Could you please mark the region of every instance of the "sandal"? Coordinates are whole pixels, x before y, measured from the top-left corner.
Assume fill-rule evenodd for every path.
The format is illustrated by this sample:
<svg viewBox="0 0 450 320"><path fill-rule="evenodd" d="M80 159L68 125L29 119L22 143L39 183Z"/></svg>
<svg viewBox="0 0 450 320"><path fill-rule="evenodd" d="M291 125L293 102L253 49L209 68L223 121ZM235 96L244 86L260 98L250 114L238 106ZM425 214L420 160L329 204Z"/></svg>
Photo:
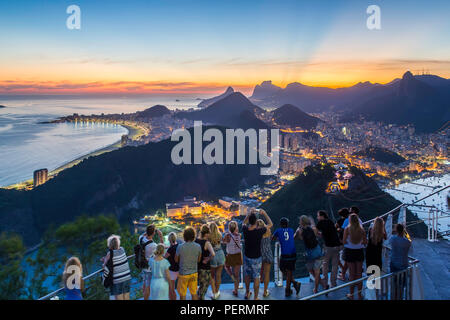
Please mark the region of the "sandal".
<svg viewBox="0 0 450 320"><path fill-rule="evenodd" d="M232 290L234 291L232 292L233 296L238 297L238 292L236 290Z"/></svg>
<svg viewBox="0 0 450 320"><path fill-rule="evenodd" d="M252 294L252 292L248 292L245 296L245 299L248 300L249 300Z"/></svg>
<svg viewBox="0 0 450 320"><path fill-rule="evenodd" d="M271 291L267 290L263 293L263 297L267 297L270 296L270 292Z"/></svg>

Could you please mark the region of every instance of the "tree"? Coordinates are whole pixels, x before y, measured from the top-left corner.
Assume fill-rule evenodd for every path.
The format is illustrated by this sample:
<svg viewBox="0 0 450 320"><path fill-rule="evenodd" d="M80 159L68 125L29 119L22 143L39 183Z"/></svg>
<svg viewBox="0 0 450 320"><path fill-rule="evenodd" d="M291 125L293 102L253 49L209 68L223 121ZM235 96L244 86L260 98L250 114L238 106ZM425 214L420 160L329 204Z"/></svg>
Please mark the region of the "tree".
<svg viewBox="0 0 450 320"><path fill-rule="evenodd" d="M33 280L29 287L29 298L35 299L48 293L56 287L62 287L61 278L65 263L70 257L75 256L79 258L83 266L83 275L85 276L101 268L101 263L100 258L104 256L107 252L106 238L112 234L120 235L121 239L121 245L129 256L133 252L133 248L137 241L137 235L132 234L127 228L121 227L114 216L107 216L101 215L96 217L84 216L78 217L75 221L64 224L55 229L51 229L47 231L44 237L43 244L33 258L32 256L27 260L33 270ZM102 284L100 274L86 281L83 295L85 299L107 299L108 295ZM130 263L133 278L138 276L138 272L133 263Z"/></svg>
<svg viewBox="0 0 450 320"><path fill-rule="evenodd" d="M25 250L21 236L4 232L0 234L0 266L1 264L0 273L0 300L15 300L24 298L25 290L24 291L25 283L25 273L21 266L21 263Z"/></svg>

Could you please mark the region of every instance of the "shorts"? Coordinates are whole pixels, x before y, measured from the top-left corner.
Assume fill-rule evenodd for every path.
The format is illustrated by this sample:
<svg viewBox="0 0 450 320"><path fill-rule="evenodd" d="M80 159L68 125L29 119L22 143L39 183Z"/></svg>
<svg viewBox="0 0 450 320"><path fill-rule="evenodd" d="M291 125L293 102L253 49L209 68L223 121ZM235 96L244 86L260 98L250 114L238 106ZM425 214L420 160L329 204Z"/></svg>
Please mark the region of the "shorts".
<svg viewBox="0 0 450 320"><path fill-rule="evenodd" d="M117 284L113 284L111 288L110 295L116 296L119 295L127 293L131 292L130 291L130 280L128 280Z"/></svg>
<svg viewBox="0 0 450 320"><path fill-rule="evenodd" d="M254 259L244 256L244 274L252 279L259 278L262 264L262 259L261 257Z"/></svg>
<svg viewBox="0 0 450 320"><path fill-rule="evenodd" d="M345 261L349 263L356 262L363 262L364 260L364 249L354 249L344 248L343 256L344 260Z"/></svg>
<svg viewBox="0 0 450 320"><path fill-rule="evenodd" d="M310 272L314 270L320 270L320 269L322 265L322 258L317 259L311 260L306 262L306 267L309 272Z"/></svg>
<svg viewBox="0 0 450 320"><path fill-rule="evenodd" d="M283 253L280 257L280 263L279 267L282 272L291 271L295 271L296 259L296 253L288 255L283 255Z"/></svg>
<svg viewBox="0 0 450 320"><path fill-rule="evenodd" d="M220 266L223 266L225 262L225 256L222 248L218 250L214 250L215 252L215 256L211 259L210 264L211 267L216 268Z"/></svg>
<svg viewBox="0 0 450 320"><path fill-rule="evenodd" d="M177 280L179 274L178 270L177 272L171 271L169 269L170 279L170 280L175 281Z"/></svg>
<svg viewBox="0 0 450 320"><path fill-rule="evenodd" d="M180 296L181 296L185 297L188 289L191 295L196 295L197 293L198 277L198 273L192 273L194 274L186 275L178 275L178 279L177 290Z"/></svg>
<svg viewBox="0 0 450 320"><path fill-rule="evenodd" d="M225 262L225 265L231 267L240 266L243 264L242 257L242 253L238 253L236 254L227 254Z"/></svg>
<svg viewBox="0 0 450 320"><path fill-rule="evenodd" d="M143 270L141 274L142 279L144 287L149 288L151 284L152 273L151 271Z"/></svg>

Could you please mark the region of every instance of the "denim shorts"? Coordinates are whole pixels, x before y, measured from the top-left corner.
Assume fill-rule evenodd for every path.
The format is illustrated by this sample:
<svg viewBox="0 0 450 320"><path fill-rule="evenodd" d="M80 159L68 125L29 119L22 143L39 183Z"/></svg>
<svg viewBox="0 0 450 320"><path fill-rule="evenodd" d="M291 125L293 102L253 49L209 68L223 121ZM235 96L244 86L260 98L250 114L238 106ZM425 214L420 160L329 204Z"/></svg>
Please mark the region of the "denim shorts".
<svg viewBox="0 0 450 320"><path fill-rule="evenodd" d="M215 252L215 256L211 259L210 264L211 267L215 268L221 266L223 266L225 263L225 256L222 248L218 250L214 250Z"/></svg>
<svg viewBox="0 0 450 320"><path fill-rule="evenodd" d="M244 274L249 277L253 279L261 277L260 276L261 269L262 263L262 257L257 258L255 259L249 258L244 255Z"/></svg>
<svg viewBox="0 0 450 320"><path fill-rule="evenodd" d="M111 292L110 294L114 296L123 294L131 292L130 291L130 280L128 280L117 284L113 284L111 288Z"/></svg>
<svg viewBox="0 0 450 320"><path fill-rule="evenodd" d="M152 275L152 273L151 271L143 270L141 274L143 285L145 287L150 287Z"/></svg>

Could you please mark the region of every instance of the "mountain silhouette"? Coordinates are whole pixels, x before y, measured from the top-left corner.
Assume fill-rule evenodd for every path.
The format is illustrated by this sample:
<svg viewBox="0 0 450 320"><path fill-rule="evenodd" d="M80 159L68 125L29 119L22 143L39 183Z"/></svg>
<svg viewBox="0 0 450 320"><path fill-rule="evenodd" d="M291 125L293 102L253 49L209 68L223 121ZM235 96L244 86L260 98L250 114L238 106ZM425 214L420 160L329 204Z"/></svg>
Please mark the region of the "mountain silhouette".
<svg viewBox="0 0 450 320"><path fill-rule="evenodd" d="M271 96L278 93L283 89L271 83L273 82L269 80L270 81L263 81L260 85L256 85L254 89L253 93L250 99L263 99Z"/></svg>
<svg viewBox="0 0 450 320"><path fill-rule="evenodd" d="M244 129L253 128L258 129L267 128L267 125L256 117L255 114L264 112L262 109L255 105L240 92L235 92L221 99L204 109L191 112L180 112L176 114L176 117L194 120L200 120L205 123L221 125L233 128L240 128Z"/></svg>
<svg viewBox="0 0 450 320"><path fill-rule="evenodd" d="M345 121L356 121L362 118L366 120L402 125L413 124L418 132L432 132L439 129L443 124L450 120L450 83L445 79L433 76L415 76L409 71L403 75L401 80L392 83L381 88L377 95L361 103L355 105L341 118Z"/></svg>
<svg viewBox="0 0 450 320"><path fill-rule="evenodd" d="M273 118L275 123L279 125L286 125L290 127L300 127L304 129L311 129L316 127L317 123L321 121L321 120L304 112L295 106L290 104L286 104L277 109L273 111Z"/></svg>
<svg viewBox="0 0 450 320"><path fill-rule="evenodd" d="M211 98L202 100L198 105L199 108L205 108L222 99L226 97L235 92L234 90L231 86L229 87L228 87L224 93L218 96Z"/></svg>
<svg viewBox="0 0 450 320"><path fill-rule="evenodd" d="M149 108L142 111L136 112L136 116L138 117L147 118L155 118L163 116L166 114L170 114L170 110L165 106L161 105L156 105L154 106Z"/></svg>

